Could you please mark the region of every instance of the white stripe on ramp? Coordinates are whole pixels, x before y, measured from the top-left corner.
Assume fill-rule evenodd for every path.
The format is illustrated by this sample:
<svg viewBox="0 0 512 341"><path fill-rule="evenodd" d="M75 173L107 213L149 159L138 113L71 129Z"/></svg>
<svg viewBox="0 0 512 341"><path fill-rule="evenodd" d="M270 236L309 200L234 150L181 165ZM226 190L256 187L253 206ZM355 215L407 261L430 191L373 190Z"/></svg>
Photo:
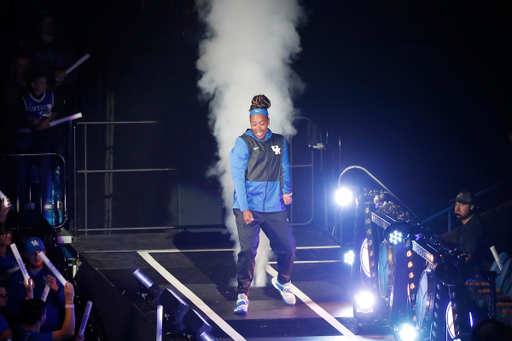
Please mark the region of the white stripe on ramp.
<svg viewBox="0 0 512 341"><path fill-rule="evenodd" d="M340 332L350 340L361 340L342 324L326 311L317 304L310 299L310 298L291 283L290 284L295 295L298 298L302 301L311 309L321 317L332 326ZM277 271L268 265L266 270L272 277L276 277L278 275Z"/></svg>
<svg viewBox="0 0 512 341"><path fill-rule="evenodd" d="M138 254L173 286L214 322L230 337L235 341L247 341L243 337L221 318L208 306L190 290L179 281L153 258L148 252L143 252L139 251Z"/></svg>

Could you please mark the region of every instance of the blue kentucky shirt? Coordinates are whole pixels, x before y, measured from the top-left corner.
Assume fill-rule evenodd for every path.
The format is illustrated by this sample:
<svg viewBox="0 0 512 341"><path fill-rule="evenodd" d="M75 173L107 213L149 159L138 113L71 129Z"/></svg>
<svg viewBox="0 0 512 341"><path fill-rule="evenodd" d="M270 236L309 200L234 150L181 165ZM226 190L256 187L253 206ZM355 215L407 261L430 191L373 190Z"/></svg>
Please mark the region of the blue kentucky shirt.
<svg viewBox="0 0 512 341"><path fill-rule="evenodd" d="M50 115L54 104L54 97L53 93L49 92L45 92L41 98L37 99L31 94L24 97L23 98L24 103L27 114L32 118L40 120Z"/></svg>

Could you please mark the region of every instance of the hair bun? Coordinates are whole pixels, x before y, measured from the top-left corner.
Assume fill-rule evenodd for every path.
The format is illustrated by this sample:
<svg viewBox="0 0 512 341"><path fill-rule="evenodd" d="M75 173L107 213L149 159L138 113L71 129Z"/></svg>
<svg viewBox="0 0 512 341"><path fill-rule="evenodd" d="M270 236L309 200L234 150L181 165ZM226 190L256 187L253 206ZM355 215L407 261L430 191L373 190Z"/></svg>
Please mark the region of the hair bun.
<svg viewBox="0 0 512 341"><path fill-rule="evenodd" d="M251 106L249 110L249 111L259 108L266 109L270 108L271 104L271 102L265 95L261 94L253 97L252 100Z"/></svg>

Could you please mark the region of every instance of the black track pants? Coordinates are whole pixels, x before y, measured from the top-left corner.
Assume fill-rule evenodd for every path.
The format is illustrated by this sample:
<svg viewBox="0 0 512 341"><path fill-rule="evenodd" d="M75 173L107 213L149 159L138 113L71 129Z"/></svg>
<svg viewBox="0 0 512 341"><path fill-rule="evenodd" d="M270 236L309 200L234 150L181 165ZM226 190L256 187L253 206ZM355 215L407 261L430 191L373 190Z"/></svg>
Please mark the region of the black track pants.
<svg viewBox="0 0 512 341"><path fill-rule="evenodd" d="M260 227L270 240L270 246L272 250L277 257L278 271L278 282L284 284L290 281L293 264L295 257L295 242L287 216L287 211L266 213L251 211L254 219L254 221L249 225L244 222L242 212L238 209L234 209L236 221L241 250L238 255L237 271L238 293L243 293L248 294L254 275L255 259L259 242Z"/></svg>

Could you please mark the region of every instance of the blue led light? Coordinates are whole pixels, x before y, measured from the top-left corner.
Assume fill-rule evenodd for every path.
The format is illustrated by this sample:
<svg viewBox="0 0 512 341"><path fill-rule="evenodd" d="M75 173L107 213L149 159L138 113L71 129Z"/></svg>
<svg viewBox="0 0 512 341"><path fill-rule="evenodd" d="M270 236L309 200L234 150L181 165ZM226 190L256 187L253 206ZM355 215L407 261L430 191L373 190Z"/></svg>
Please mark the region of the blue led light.
<svg viewBox="0 0 512 341"><path fill-rule="evenodd" d="M351 249L344 254L344 263L349 264L347 265L351 265L353 264L355 259L355 255L353 251Z"/></svg>
<svg viewBox="0 0 512 341"><path fill-rule="evenodd" d="M418 330L413 326L409 324L405 323L401 325L400 325L398 329L398 340L403 341L413 341L417 339L418 334Z"/></svg>
<svg viewBox="0 0 512 341"><path fill-rule="evenodd" d="M389 240L390 244L396 245L401 242L402 242L402 233L396 230L389 235Z"/></svg>

